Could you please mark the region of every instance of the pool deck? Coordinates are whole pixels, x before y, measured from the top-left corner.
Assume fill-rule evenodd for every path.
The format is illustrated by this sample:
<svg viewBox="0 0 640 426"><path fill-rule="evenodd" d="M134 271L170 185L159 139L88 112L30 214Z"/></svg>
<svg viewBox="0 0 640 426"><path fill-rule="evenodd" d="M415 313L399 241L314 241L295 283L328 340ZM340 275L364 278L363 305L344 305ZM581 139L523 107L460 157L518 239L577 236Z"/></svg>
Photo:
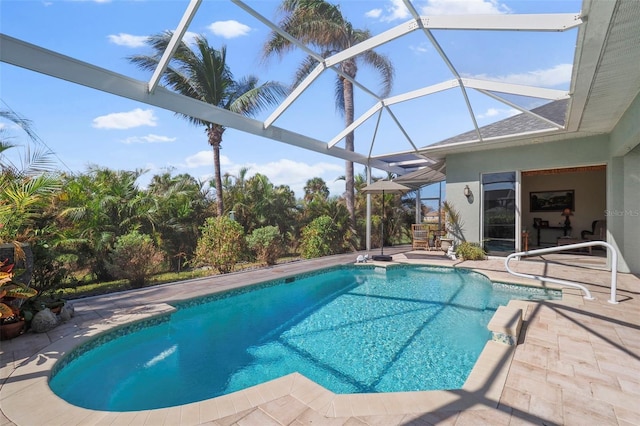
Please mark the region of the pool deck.
<svg viewBox="0 0 640 426"><path fill-rule="evenodd" d="M103 331L172 310L166 302L188 299L235 287L298 274L322 267L355 262L356 253L280 265L270 268L188 281L74 301L76 315L70 321L45 334L28 333L13 340L0 342L0 425L208 425L384 425L512 425L529 424L562 425L640 425L640 277L629 274L618 274L617 304L610 304L610 274L595 257L558 255L532 261L513 261L512 266L517 272L537 274L580 282L594 294L596 300L584 300L577 289L565 290L562 301L516 302L515 306L523 309L525 321L516 347L489 341L462 390L450 391L412 392L380 394L336 395L296 373L252 388L221 397L177 407L124 413L101 412L72 406L54 395L47 384L52 366L69 350ZM436 252L408 251L406 247L385 249L397 262L473 268L495 281L532 284L531 280L518 278L506 273L503 260L453 261Z"/></svg>

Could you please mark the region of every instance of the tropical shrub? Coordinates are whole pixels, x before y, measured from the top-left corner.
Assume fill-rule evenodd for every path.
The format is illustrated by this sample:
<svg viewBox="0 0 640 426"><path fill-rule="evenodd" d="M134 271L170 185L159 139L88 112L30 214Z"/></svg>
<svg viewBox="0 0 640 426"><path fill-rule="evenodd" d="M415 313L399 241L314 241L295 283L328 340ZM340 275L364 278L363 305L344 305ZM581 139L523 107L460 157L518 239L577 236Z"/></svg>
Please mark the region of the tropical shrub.
<svg viewBox="0 0 640 426"><path fill-rule="evenodd" d="M31 287L37 290L41 295L53 292L63 286L69 288L69 271L65 266L63 261L56 255L56 251L46 243L42 241L36 241L32 246L33 256L34 260L33 271L31 278Z"/></svg>
<svg viewBox="0 0 640 426"><path fill-rule="evenodd" d="M132 287L143 287L148 277L161 271L163 260L163 254L155 245L151 237L145 234L141 234L137 231L133 231L117 238L112 252L106 265L110 274L119 279L127 279Z"/></svg>
<svg viewBox="0 0 640 426"><path fill-rule="evenodd" d="M277 259L281 256L284 251L283 243L283 239L277 226L266 226L254 230L247 238L247 243L250 249L254 251L258 260L267 264L268 265L272 265L276 264Z"/></svg>
<svg viewBox="0 0 640 426"><path fill-rule="evenodd" d="M205 223L201 228L202 234L197 244L194 262L197 265L209 265L216 269L221 273L227 273L232 272L243 254L245 242L244 230L239 223L224 216L219 217L211 217L206 219Z"/></svg>
<svg viewBox="0 0 640 426"><path fill-rule="evenodd" d="M482 260L486 259L486 253L478 243L462 242L455 248L456 256L465 260Z"/></svg>
<svg viewBox="0 0 640 426"><path fill-rule="evenodd" d="M22 302L37 295L37 291L21 283L13 281L13 270L14 264L9 264L5 261L0 261L0 325L4 324L8 324L21 321L23 319L20 314L20 306Z"/></svg>
<svg viewBox="0 0 640 426"><path fill-rule="evenodd" d="M341 246L342 240L340 233L333 220L328 216L320 216L314 220L302 230L301 255L304 258L312 258L335 254L339 252Z"/></svg>

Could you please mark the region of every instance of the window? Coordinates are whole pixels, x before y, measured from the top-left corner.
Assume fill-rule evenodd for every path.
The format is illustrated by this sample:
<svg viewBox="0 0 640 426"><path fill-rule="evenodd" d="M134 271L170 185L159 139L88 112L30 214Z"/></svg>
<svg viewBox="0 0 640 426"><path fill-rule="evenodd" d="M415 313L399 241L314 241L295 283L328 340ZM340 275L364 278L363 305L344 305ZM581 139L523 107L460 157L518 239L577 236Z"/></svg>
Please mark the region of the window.
<svg viewBox="0 0 640 426"><path fill-rule="evenodd" d="M490 254L498 254L514 253L516 244L516 172L504 172L500 173L482 174L483 226L483 242L485 250Z"/></svg>

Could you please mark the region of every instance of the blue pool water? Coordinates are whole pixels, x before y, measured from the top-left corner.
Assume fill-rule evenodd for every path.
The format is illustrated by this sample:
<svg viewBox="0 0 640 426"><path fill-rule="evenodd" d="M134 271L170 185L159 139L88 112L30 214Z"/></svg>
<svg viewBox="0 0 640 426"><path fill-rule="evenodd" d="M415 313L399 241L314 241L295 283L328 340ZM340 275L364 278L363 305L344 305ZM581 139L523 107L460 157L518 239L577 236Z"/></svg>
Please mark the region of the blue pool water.
<svg viewBox="0 0 640 426"><path fill-rule="evenodd" d="M160 322L123 330L77 349L55 369L50 385L55 393L72 404L97 410L126 411L168 407L210 398L243 389L296 371L337 393L386 392L461 388L490 335L486 326L498 306L516 298L557 298L560 293L494 283L478 273L447 268L403 267L390 268L354 267L330 268L307 277L272 282L228 292L178 306L178 311Z"/></svg>

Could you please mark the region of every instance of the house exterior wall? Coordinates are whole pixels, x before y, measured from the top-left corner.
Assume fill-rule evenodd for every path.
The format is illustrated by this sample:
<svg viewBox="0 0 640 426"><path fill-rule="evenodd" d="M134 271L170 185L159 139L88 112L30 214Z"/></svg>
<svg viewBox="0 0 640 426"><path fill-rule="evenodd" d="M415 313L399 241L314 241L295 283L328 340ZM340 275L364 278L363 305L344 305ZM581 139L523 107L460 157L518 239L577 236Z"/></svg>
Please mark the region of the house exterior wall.
<svg viewBox="0 0 640 426"><path fill-rule="evenodd" d="M622 216L623 222L622 226L624 238L624 244L621 251L626 254L625 259L629 270L635 273L640 273L640 143L630 152L624 156L623 167L624 167L623 184L622 190L624 203ZM617 212L609 212L609 217L611 218Z"/></svg>
<svg viewBox="0 0 640 426"><path fill-rule="evenodd" d="M589 229L591 221L605 217L607 221L607 240L619 251L618 268L620 272L640 273L640 95L638 95L609 135L602 135L555 142L447 155L446 199L460 212L463 222L463 234L466 241L481 242L480 177L482 173L575 167L606 164L606 180L604 190L600 179L594 173L582 178L574 173L564 183L572 187L561 188L551 187L555 176L527 177L519 189L522 202L522 220L517 226L531 230L533 216L529 209L528 192L547 189L575 189L576 215L571 218L574 235L579 236L580 230ZM594 208L591 202L602 199L603 189L606 193L605 209L600 214L600 206ZM552 217L553 213L535 215L555 225L560 219ZM473 194L469 199L462 194L465 184L469 186Z"/></svg>
<svg viewBox="0 0 640 426"><path fill-rule="evenodd" d="M447 182L446 186L447 200L452 203L461 214L464 219L464 234L467 241L480 242L480 220L481 216L480 193L480 173L488 173L570 167L604 164L608 163L608 139L604 136L599 136L586 139L580 139L491 150L456 154L447 156ZM468 200L463 194L463 187L468 184L474 194ZM530 227L526 215L521 226ZM586 223L590 225L592 219L585 219ZM551 187L546 189L572 189ZM575 227L580 227L583 223L577 223ZM528 204L528 189L526 196Z"/></svg>
<svg viewBox="0 0 640 426"><path fill-rule="evenodd" d="M630 215L618 218L608 217L615 206L628 210L640 209L640 154L634 150L623 157L610 157L610 140L608 134L556 142L447 155L447 199L460 213L463 220L463 235L467 241L481 242L480 228L481 212L480 174L486 173L574 167L607 164L606 181L606 210L601 212L590 211L583 203L598 196L604 189L601 182L594 188L589 188L596 182L578 179L575 175L559 186L570 185L574 188L547 187L547 189L576 189L576 213L583 209L583 216L572 216L573 234L579 236L582 229L590 229L591 221L602 218L614 219L609 228L608 242L616 241L621 255L618 263L620 272L640 272L640 251L637 246L640 240L640 223ZM537 186L544 188L553 180L552 176L541 179L527 178L524 188L520 188L520 197L526 205L522 205L523 220L518 226L532 231L532 218L528 208L528 192L538 190ZM473 193L473 197L466 198L463 193L464 186L468 184ZM545 219L553 224L563 219L550 217ZM622 236L633 239L633 243L623 240ZM535 217L554 214L546 213Z"/></svg>
<svg viewBox="0 0 640 426"><path fill-rule="evenodd" d="M640 144L640 93L626 111L611 133L610 156L615 157L624 156Z"/></svg>
<svg viewBox="0 0 640 426"><path fill-rule="evenodd" d="M620 121L611 133L610 153L612 166L608 171L607 192L608 196L607 207L609 242L617 248L624 255L620 262L623 267L618 269L634 273L640 273L640 94L627 110Z"/></svg>

